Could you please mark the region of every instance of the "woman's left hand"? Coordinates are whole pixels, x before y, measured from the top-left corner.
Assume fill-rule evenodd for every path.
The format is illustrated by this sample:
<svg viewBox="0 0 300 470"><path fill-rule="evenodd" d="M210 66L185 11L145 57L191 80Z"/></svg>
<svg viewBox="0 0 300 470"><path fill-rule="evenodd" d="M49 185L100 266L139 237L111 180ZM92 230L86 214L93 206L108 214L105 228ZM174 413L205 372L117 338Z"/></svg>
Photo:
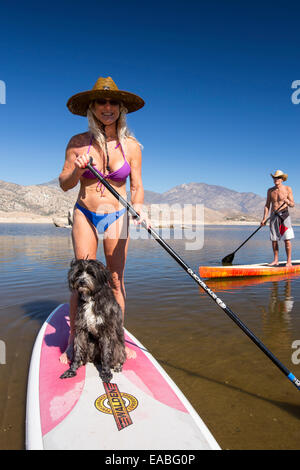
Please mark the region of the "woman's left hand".
<svg viewBox="0 0 300 470"><path fill-rule="evenodd" d="M148 229L149 228L151 227L151 222L145 209L142 204L134 204L133 207L140 217L139 219L135 218L133 218L134 225L137 226L141 224L143 220L146 224Z"/></svg>

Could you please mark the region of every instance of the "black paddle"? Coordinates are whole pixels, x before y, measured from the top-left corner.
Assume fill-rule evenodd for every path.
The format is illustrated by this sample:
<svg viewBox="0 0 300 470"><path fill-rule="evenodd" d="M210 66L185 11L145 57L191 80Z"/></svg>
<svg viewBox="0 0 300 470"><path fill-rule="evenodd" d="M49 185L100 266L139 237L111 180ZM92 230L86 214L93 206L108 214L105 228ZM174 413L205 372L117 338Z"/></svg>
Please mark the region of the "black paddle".
<svg viewBox="0 0 300 470"><path fill-rule="evenodd" d="M300 382L272 353L248 328L229 307L227 307L223 301L219 298L216 295L204 282L177 254L160 236L160 235L151 228L147 226L146 222L142 220L141 224L149 233L197 283L217 304L244 332L270 359L287 377L300 391ZM134 218L139 220L140 216L135 210L95 169L92 165L92 157L87 167L101 182L121 203Z"/></svg>
<svg viewBox="0 0 300 470"><path fill-rule="evenodd" d="M264 226L262 225L261 225L238 247L235 251L230 254L226 256L222 259L222 264L225 265L232 264L233 259L236 252L251 238ZM266 219L265 224L275 215L276 215L285 204L284 202L271 216Z"/></svg>

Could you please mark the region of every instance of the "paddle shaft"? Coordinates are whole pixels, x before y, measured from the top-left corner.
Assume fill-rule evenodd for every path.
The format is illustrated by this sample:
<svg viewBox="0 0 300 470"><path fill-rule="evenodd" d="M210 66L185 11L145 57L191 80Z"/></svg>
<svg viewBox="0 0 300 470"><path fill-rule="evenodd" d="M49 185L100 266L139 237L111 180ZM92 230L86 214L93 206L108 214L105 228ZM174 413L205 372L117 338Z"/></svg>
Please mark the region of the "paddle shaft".
<svg viewBox="0 0 300 470"><path fill-rule="evenodd" d="M141 224L148 232L172 257L190 276L217 304L245 333L271 360L289 379L296 386L299 391L300 389L300 382L272 353L249 329L230 308L225 305L225 304L206 284L181 258L160 236L157 232L150 227L147 226L146 222L142 220ZM92 158L90 158L90 163L86 166L116 198L127 210L135 219L140 219L140 215L135 210L94 168L92 165Z"/></svg>
<svg viewBox="0 0 300 470"><path fill-rule="evenodd" d="M264 225L261 225L243 242L232 254L236 253L246 242L260 230L263 226ZM281 209L286 203L284 202L277 210L266 219L265 224L275 215L278 214L278 213Z"/></svg>

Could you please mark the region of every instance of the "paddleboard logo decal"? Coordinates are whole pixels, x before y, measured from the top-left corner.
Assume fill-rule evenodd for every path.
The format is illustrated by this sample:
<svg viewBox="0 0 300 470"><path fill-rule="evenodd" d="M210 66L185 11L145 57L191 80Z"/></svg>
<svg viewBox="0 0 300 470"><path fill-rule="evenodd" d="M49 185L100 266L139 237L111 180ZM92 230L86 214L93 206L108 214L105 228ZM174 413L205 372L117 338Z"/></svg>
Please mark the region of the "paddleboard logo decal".
<svg viewBox="0 0 300 470"><path fill-rule="evenodd" d="M117 384L109 383L103 383L106 393L97 398L95 402L95 407L100 411L107 414L113 414L118 430L122 430L132 424L132 420L129 414L129 412L133 411L138 405L138 400L133 396L127 393L120 392L118 388Z"/></svg>

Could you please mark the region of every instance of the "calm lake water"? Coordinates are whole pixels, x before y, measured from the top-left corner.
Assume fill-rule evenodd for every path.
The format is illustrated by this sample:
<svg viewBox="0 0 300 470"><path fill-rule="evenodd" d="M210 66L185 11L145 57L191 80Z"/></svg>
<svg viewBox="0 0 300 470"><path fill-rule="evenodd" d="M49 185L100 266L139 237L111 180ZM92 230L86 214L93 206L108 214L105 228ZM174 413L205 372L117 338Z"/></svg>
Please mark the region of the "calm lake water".
<svg viewBox="0 0 300 470"><path fill-rule="evenodd" d="M126 269L127 308L125 325L151 352L187 397L209 428L223 449L300 449L300 396L298 391L271 362L196 284L154 240L131 239ZM6 347L5 364L0 363L0 449L23 449L25 440L25 410L28 367L35 338L43 322L58 304L68 302L67 272L73 253L69 230L47 225L26 225L0 224L0 341ZM259 278L229 282L207 282L219 296L287 367L299 378L300 364L293 364L293 342L300 339L300 276L287 276L268 279ZM209 226L205 228L203 249L186 251L186 240L171 239L167 241L184 260L198 273L198 265L220 264L222 258L240 245L257 228L252 226ZM234 264L271 261L272 256L267 227L257 233L235 256ZM295 239L293 243L293 259L300 259L300 227L295 227ZM281 259L285 260L284 245L280 243ZM100 242L99 258L104 261Z"/></svg>

